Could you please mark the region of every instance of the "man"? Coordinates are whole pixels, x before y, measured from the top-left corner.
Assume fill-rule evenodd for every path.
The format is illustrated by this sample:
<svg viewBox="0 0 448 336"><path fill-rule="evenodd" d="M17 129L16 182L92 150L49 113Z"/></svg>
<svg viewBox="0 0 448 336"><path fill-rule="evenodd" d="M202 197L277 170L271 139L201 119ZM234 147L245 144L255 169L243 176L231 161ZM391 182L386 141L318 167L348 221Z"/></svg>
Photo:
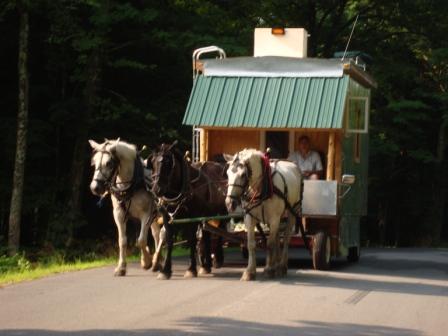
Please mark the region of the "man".
<svg viewBox="0 0 448 336"><path fill-rule="evenodd" d="M321 177L323 170L321 159L319 154L315 151L310 150L310 140L308 136L301 136L299 139L299 150L290 154L288 159L296 164L300 169L304 178L304 179L317 180Z"/></svg>

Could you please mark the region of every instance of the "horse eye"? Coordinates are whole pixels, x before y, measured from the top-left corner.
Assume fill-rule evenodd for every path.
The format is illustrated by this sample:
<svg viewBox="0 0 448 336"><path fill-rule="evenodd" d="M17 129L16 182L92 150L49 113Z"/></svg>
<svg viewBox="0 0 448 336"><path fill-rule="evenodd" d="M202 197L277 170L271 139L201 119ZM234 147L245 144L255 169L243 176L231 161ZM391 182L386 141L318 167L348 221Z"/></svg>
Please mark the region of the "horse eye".
<svg viewBox="0 0 448 336"><path fill-rule="evenodd" d="M107 161L106 166L108 168L112 168L113 166L113 162L111 161Z"/></svg>

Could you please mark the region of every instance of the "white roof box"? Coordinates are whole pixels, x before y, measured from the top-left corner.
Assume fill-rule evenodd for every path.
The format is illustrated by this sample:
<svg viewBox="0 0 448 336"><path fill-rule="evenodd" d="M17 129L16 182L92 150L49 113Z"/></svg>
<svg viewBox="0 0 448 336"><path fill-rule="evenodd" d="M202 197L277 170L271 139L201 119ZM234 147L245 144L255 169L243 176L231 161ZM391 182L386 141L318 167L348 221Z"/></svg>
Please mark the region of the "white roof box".
<svg viewBox="0 0 448 336"><path fill-rule="evenodd" d="M284 34L274 34L274 28L256 28L254 34L254 57L265 56L278 56L302 58L307 57L307 40L308 34L306 30L302 28L284 28L283 30Z"/></svg>

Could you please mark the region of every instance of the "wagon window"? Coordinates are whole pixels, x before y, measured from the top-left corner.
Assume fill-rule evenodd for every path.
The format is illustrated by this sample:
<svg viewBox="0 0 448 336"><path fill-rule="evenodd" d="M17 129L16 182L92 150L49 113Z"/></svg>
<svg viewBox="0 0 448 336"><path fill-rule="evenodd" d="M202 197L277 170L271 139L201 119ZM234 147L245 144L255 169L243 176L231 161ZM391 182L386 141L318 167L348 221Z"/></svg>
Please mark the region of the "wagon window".
<svg viewBox="0 0 448 336"><path fill-rule="evenodd" d="M346 128L349 133L368 133L368 97L350 97L348 103L348 114L346 118L347 122Z"/></svg>

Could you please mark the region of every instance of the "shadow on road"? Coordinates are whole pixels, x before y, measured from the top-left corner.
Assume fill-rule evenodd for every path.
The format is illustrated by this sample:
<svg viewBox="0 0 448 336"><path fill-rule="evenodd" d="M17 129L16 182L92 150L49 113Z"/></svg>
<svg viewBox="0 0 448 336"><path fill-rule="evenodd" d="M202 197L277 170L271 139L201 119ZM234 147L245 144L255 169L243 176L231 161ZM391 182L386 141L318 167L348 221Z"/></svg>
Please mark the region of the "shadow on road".
<svg viewBox="0 0 448 336"><path fill-rule="evenodd" d="M448 282L444 285L437 283L430 283L420 279L437 280L448 280L448 251L441 251L437 259L423 257L421 248L417 253L412 253L412 249L395 253L391 250L369 250L359 263L348 263L343 257L333 261L331 272L308 272L313 269L311 261L303 251L296 252L289 262L289 268L288 277L279 279L266 279L260 271L257 272L257 281L270 282L276 282L286 285L294 285L327 288L339 288L365 292L366 296L370 292L380 292L432 296L448 296ZM240 278L245 266L245 260L234 255L224 267L208 277L236 281ZM263 267L264 263L263 254L257 253L257 267ZM376 280L375 276L393 276L393 279L380 279Z"/></svg>
<svg viewBox="0 0 448 336"><path fill-rule="evenodd" d="M208 335L212 336L239 335L275 335L314 336L321 335L344 336L356 335L359 336L400 336L404 335L411 336L417 336L424 335L419 331L410 329L389 327L374 325L365 325L345 323L331 323L311 321L302 321L292 322L293 326L287 326L275 324L269 324L257 322L249 322L226 318L210 317L192 317L192 318L178 322L178 327L170 329L148 329L126 330L97 330L65 331L21 329L15 330L0 330L1 335L8 336L93 336L147 336L156 335L160 336L177 335Z"/></svg>

